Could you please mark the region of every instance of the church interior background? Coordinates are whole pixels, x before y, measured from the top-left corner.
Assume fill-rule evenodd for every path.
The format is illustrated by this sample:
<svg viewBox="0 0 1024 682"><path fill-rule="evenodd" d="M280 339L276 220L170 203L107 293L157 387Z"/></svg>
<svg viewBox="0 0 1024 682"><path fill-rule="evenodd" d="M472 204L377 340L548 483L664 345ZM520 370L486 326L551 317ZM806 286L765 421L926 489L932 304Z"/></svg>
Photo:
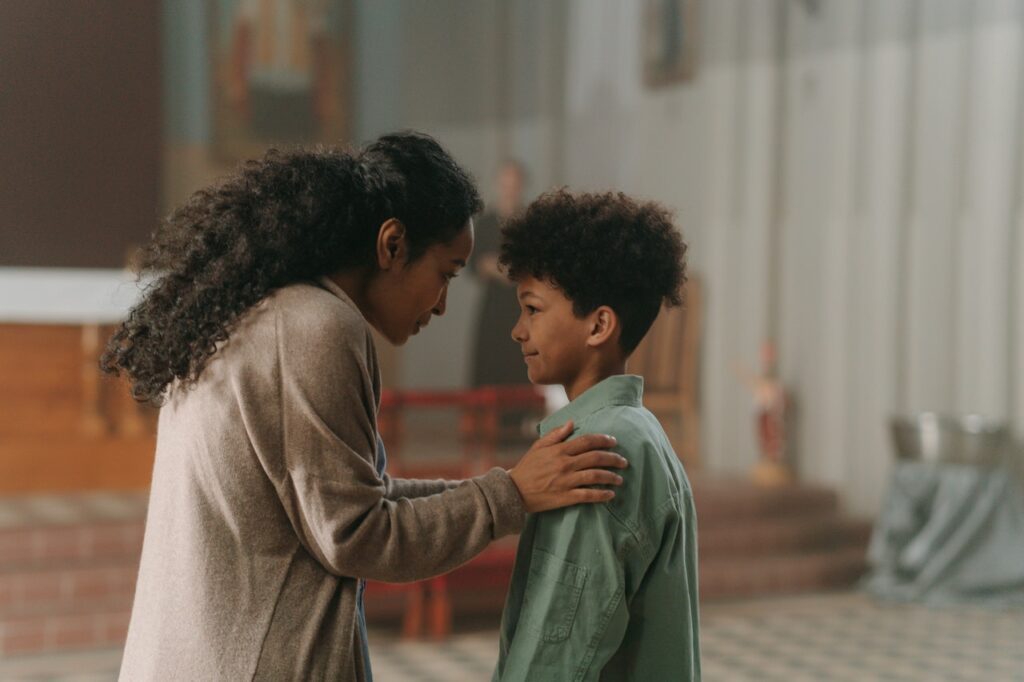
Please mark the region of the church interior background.
<svg viewBox="0 0 1024 682"><path fill-rule="evenodd" d="M394 129L415 128L436 136L475 175L490 206L499 200L502 163L513 158L522 166L526 200L552 187L618 189L663 202L673 210L690 248L686 310L662 315L629 367L645 377L650 408L660 417L694 484L699 523L702 658L708 680L1022 680L1024 671L1024 364L1024 0L310 0L60 0L0 4L0 680L116 680L139 558L155 437L155 415L96 369L100 348L138 294L131 258L163 215L240 162L275 144L357 144ZM490 463L512 464L529 445L532 425L562 397L521 385L495 390L474 383L472 364L486 282L469 273L451 288L446 316L400 350L380 342L385 389L380 426L396 471L408 476L468 477ZM488 680L497 654L497 626L516 546L512 537L446 576L410 585L370 584L366 601L375 676L385 680Z"/></svg>

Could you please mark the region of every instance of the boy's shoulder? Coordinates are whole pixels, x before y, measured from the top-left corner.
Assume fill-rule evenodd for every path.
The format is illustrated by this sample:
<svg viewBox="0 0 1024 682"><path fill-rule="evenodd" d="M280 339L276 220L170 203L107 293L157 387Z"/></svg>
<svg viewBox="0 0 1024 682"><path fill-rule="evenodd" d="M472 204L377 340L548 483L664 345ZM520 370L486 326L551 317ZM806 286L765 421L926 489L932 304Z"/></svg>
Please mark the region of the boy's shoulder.
<svg viewBox="0 0 1024 682"><path fill-rule="evenodd" d="M624 478L623 485L616 489L616 497L608 503L609 511L623 519L633 519L637 524L643 520L654 521L690 493L690 486L684 470L657 418L644 407L615 405L598 410L577 422L575 434L600 433L614 436L618 442L614 450L629 461L629 467L619 472Z"/></svg>
<svg viewBox="0 0 1024 682"><path fill-rule="evenodd" d="M595 411L576 422L575 435L599 433L614 436L618 442L618 449L623 449L623 456L635 455L641 452L671 450L667 437L658 419L647 408L628 405L610 405Z"/></svg>

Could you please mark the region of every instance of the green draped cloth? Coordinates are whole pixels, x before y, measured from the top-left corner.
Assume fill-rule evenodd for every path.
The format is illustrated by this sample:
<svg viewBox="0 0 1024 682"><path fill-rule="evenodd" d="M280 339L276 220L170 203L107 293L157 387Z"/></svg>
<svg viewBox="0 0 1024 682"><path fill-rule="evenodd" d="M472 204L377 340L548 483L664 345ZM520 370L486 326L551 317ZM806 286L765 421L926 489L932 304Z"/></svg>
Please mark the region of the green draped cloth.
<svg viewBox="0 0 1024 682"><path fill-rule="evenodd" d="M1008 466L984 467L959 464L932 464L916 462L898 462L894 471L888 495L871 539L868 557L872 570L863 583L868 592L882 598L933 603L974 602L995 605L1024 605L1024 488L1020 477Z"/></svg>

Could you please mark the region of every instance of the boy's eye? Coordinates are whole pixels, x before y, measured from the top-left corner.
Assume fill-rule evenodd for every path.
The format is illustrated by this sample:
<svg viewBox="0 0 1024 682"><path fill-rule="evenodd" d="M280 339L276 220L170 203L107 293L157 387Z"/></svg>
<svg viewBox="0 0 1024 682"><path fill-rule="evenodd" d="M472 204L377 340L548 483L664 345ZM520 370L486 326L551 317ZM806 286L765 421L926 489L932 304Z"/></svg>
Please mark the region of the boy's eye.
<svg viewBox="0 0 1024 682"><path fill-rule="evenodd" d="M529 314L532 315L537 312L539 312L537 308L531 305L526 305L525 307Z"/></svg>
<svg viewBox="0 0 1024 682"><path fill-rule="evenodd" d="M445 282L449 282L458 277L458 273L453 272L451 273L446 273L444 276Z"/></svg>

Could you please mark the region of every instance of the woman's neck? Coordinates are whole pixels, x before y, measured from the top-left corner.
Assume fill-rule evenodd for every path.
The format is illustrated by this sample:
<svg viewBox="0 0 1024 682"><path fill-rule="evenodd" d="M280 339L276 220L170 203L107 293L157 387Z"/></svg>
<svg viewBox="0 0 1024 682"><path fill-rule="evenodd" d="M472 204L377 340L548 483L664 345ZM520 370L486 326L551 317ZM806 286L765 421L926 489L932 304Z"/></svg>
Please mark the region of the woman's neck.
<svg viewBox="0 0 1024 682"><path fill-rule="evenodd" d="M364 318L372 325L373 324L368 295L369 278L363 270L353 270L345 271L329 276L331 280L335 282L355 304Z"/></svg>

